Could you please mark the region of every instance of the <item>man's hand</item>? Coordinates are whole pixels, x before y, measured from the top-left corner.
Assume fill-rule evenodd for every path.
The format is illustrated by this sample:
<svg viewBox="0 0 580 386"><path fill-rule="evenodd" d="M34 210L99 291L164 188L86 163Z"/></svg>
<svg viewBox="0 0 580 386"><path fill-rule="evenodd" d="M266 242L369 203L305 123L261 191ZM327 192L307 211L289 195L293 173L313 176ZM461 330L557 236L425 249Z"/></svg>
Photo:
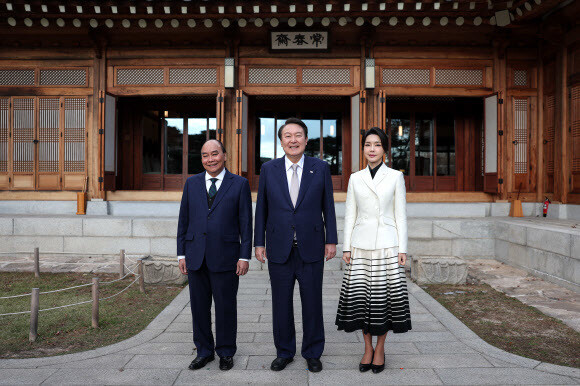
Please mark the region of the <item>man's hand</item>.
<svg viewBox="0 0 580 386"><path fill-rule="evenodd" d="M236 273L238 276L242 276L246 274L248 272L249 266L249 262L242 260L238 260L237 265Z"/></svg>
<svg viewBox="0 0 580 386"><path fill-rule="evenodd" d="M346 264L350 264L351 254L351 252L343 252L343 262L344 260Z"/></svg>
<svg viewBox="0 0 580 386"><path fill-rule="evenodd" d="M325 244L325 255L326 261L327 261L335 257L336 253L336 244Z"/></svg>
<svg viewBox="0 0 580 386"><path fill-rule="evenodd" d="M186 275L187 273L187 269L186 265L185 258L178 260L179 268L182 274Z"/></svg>
<svg viewBox="0 0 580 386"><path fill-rule="evenodd" d="M405 253L399 253L398 256L399 265L404 266L406 262L407 256L407 254Z"/></svg>
<svg viewBox="0 0 580 386"><path fill-rule="evenodd" d="M265 247L256 247L255 249L255 253L256 257L260 262L265 263L266 258L267 259Z"/></svg>

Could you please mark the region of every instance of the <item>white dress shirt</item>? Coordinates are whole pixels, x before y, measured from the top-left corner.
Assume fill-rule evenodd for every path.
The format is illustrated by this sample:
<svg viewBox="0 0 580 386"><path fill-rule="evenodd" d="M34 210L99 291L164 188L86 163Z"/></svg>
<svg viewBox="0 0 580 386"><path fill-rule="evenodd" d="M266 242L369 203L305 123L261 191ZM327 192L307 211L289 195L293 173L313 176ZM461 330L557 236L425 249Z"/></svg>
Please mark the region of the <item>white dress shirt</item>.
<svg viewBox="0 0 580 386"><path fill-rule="evenodd" d="M221 172L220 174L215 177L212 177L209 173L205 172L206 190L209 194L209 190L212 184L211 178L217 178L216 185L216 191L218 191L221 186L221 185L226 173L226 169L224 168ZM178 261L185 258L184 254L179 256L178 257ZM245 261L250 261L247 259L239 259Z"/></svg>
<svg viewBox="0 0 580 386"><path fill-rule="evenodd" d="M290 161L286 155L285 158L285 165L287 177L288 187L289 192L290 192L291 182L293 171L292 167L293 163L291 160ZM300 186L303 169L304 161L304 153L301 158L298 162L297 172L299 185Z"/></svg>

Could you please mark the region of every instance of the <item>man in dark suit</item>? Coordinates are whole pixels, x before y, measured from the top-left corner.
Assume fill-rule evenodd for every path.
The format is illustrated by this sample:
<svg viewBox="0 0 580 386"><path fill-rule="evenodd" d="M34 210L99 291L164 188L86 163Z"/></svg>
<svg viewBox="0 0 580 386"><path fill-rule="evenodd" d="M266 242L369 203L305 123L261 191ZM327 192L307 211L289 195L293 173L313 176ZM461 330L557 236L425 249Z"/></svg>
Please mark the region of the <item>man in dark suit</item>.
<svg viewBox="0 0 580 386"><path fill-rule="evenodd" d="M274 341L277 351L277 358L270 364L273 371L283 370L293 359L296 349L296 343L293 306L293 296L295 281L299 283L302 307L303 337L301 354L306 359L309 371L316 372L323 370L320 360L325 344L322 303L322 290L324 259L329 260L336 255L337 232L330 167L327 163L317 158L304 156L308 135L307 126L298 118L289 118L277 132L286 156L267 162L261 168L255 218L255 235L256 257L263 263L267 257L272 291Z"/></svg>
<svg viewBox="0 0 580 386"><path fill-rule="evenodd" d="M247 273L251 256L252 234L252 209L250 188L247 179L230 173L224 166L227 159L226 151L222 143L216 140L209 140L203 146L201 152L202 162L206 171L187 179L184 189L180 209L177 236L177 251L181 273L188 275L193 326L193 338L197 351L197 357L189 364L189 369L194 370L202 368L208 363L214 360L214 349L220 358L219 368L224 371L233 368L233 357L236 351L237 315L237 296L239 276ZM216 326L216 338L215 345L211 327L211 312L212 296L215 304Z"/></svg>

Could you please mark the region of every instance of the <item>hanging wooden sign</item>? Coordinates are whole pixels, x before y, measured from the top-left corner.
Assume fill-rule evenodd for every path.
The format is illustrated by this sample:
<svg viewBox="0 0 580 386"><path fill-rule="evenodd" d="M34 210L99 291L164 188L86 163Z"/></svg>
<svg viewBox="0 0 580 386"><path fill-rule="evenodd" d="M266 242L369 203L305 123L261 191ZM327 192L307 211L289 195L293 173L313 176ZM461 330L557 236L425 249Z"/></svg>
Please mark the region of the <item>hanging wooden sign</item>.
<svg viewBox="0 0 580 386"><path fill-rule="evenodd" d="M329 47L329 35L328 31L285 31L270 31L270 50L274 52L301 51L328 51Z"/></svg>

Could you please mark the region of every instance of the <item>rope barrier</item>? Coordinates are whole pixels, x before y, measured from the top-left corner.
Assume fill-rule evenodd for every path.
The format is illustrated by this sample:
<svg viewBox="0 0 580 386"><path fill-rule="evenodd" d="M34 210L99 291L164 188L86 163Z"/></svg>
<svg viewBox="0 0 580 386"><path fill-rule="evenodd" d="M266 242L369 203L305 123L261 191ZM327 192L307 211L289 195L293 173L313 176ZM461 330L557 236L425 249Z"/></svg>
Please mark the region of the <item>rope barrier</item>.
<svg viewBox="0 0 580 386"><path fill-rule="evenodd" d="M0 297L0 300L4 299L15 298L21 297L28 296L32 295L32 293L28 293L26 294L14 295L10 296Z"/></svg>
<svg viewBox="0 0 580 386"><path fill-rule="evenodd" d="M64 288L60 289L43 292L40 292L40 295L45 294L60 292L67 290L84 287L90 286L93 284L91 283L86 283L88 284L83 284L81 285Z"/></svg>
<svg viewBox="0 0 580 386"><path fill-rule="evenodd" d="M93 302L91 301L93 300L88 300L86 301L80 302L67 305L54 307L45 309L40 309L39 312L46 311L48 311L56 309L69 307L84 304Z"/></svg>
<svg viewBox="0 0 580 386"><path fill-rule="evenodd" d="M15 312L11 313L0 314L0 318L2 316L12 315L23 314L31 313L31 311L23 311L19 312Z"/></svg>
<svg viewBox="0 0 580 386"><path fill-rule="evenodd" d="M124 292L136 282L139 280L139 275L135 280L122 290L116 294L113 295L108 297L98 299L101 301L109 299L119 295L120 294Z"/></svg>

